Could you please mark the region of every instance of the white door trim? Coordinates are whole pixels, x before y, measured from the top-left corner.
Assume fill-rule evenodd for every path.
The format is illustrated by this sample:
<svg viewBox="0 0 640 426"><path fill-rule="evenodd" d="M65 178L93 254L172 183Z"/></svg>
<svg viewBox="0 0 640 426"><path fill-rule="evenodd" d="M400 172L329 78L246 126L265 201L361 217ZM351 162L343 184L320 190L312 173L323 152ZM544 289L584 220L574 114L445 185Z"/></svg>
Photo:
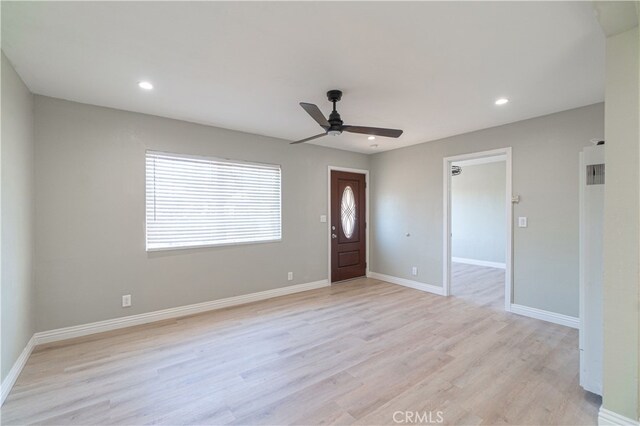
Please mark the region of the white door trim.
<svg viewBox="0 0 640 426"><path fill-rule="evenodd" d="M451 283L451 192L451 166L453 162L474 159L498 156L506 156L506 194L505 198L506 208L506 218L505 271L505 311L510 311L513 300L512 290L513 272L513 258L512 254L513 228L512 185L512 147L491 150L446 157L443 160L443 273L443 278L444 296L450 295Z"/></svg>
<svg viewBox="0 0 640 426"><path fill-rule="evenodd" d="M365 196L366 200L365 207L366 235L365 233L366 243L366 276L369 277L369 270L370 266L369 257L370 252L369 248L370 242L369 234L370 224L369 216L370 212L370 202L369 195L370 191L369 174L369 170L349 168L329 165L328 168L328 201L327 230L328 252L328 282L332 284L331 275L332 270L331 259L331 229L330 229L332 221L331 212L331 171L341 171L361 174L365 174Z"/></svg>

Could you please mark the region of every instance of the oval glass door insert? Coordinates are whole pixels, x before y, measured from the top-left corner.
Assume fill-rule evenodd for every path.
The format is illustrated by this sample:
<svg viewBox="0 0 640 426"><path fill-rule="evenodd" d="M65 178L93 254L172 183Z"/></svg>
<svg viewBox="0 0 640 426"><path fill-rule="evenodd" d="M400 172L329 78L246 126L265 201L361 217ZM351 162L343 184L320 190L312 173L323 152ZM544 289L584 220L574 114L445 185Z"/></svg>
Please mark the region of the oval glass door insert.
<svg viewBox="0 0 640 426"><path fill-rule="evenodd" d="M354 194L352 189L350 186L346 186L343 192L341 202L341 222L343 231L346 238L350 239L352 236L355 228L356 212L356 206Z"/></svg>

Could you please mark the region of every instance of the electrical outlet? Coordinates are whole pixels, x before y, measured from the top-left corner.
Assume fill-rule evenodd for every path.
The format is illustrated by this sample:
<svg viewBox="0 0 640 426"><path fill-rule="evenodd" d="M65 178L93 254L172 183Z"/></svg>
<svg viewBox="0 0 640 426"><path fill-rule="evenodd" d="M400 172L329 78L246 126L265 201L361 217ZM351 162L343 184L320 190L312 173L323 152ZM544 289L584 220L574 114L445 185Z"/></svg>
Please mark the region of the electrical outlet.
<svg viewBox="0 0 640 426"><path fill-rule="evenodd" d="M122 298L122 307L131 307L131 295L123 295Z"/></svg>
<svg viewBox="0 0 640 426"><path fill-rule="evenodd" d="M415 266L413 266L412 269L412 274L413 276L417 276L418 272L418 268Z"/></svg>
<svg viewBox="0 0 640 426"><path fill-rule="evenodd" d="M293 272L288 272L288 281L292 281L293 279Z"/></svg>

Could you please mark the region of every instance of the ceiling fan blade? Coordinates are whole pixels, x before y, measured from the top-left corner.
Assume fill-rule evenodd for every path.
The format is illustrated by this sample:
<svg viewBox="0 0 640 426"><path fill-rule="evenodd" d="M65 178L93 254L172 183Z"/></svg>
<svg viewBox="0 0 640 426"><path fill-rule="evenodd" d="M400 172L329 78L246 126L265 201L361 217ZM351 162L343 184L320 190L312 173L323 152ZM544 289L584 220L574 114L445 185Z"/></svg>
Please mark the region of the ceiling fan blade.
<svg viewBox="0 0 640 426"><path fill-rule="evenodd" d="M359 126L343 125L342 130L347 132L365 134L378 136L395 138L399 137L403 132L403 130L382 128Z"/></svg>
<svg viewBox="0 0 640 426"><path fill-rule="evenodd" d="M330 127L330 124L325 117L319 108L314 104L307 103L301 102L300 105L321 127L326 128Z"/></svg>
<svg viewBox="0 0 640 426"><path fill-rule="evenodd" d="M322 133L308 138L293 142L289 143L292 144L297 144L307 142L314 139L328 135L326 133Z"/></svg>

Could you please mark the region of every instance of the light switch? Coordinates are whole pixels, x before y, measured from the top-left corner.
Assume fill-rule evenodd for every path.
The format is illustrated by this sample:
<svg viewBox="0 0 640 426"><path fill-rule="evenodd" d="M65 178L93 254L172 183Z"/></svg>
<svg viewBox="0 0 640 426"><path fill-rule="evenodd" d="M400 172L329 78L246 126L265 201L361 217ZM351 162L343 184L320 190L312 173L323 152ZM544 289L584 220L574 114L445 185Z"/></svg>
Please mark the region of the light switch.
<svg viewBox="0 0 640 426"><path fill-rule="evenodd" d="M528 226L527 221L527 217L518 217L518 226L521 228L525 228Z"/></svg>
<svg viewBox="0 0 640 426"><path fill-rule="evenodd" d="M327 222L327 216L325 215L321 215L320 218L320 222L325 223Z"/></svg>

